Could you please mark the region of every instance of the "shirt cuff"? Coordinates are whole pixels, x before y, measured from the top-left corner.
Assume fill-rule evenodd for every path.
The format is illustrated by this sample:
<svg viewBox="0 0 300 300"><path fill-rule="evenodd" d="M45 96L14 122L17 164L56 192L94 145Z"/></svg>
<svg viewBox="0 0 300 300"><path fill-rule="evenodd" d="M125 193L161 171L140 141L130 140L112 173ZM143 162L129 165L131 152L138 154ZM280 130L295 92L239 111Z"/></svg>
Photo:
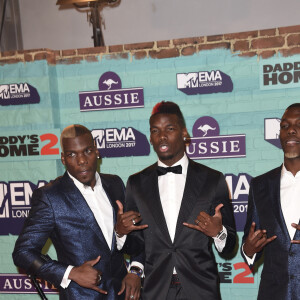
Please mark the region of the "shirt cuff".
<svg viewBox="0 0 300 300"><path fill-rule="evenodd" d="M68 277L70 273L74 266L69 265L66 270L65 272L62 280L60 286L65 289L68 287L71 281L72 280L68 279Z"/></svg>
<svg viewBox="0 0 300 300"><path fill-rule="evenodd" d="M256 254L256 253L254 254L252 258L248 257L245 253L243 249L244 245L243 243L242 248L242 252L245 257L246 260L248 265L253 265L255 260Z"/></svg>
<svg viewBox="0 0 300 300"><path fill-rule="evenodd" d="M117 248L119 250L121 250L123 247L125 243L127 236L128 235L121 236L123 237L118 237L118 236L115 231L116 238Z"/></svg>
<svg viewBox="0 0 300 300"><path fill-rule="evenodd" d="M141 269L142 270L143 270L142 278L143 276L144 278L144 268L143 264L140 263L136 261L132 261L130 265L129 266L128 272L129 271L131 267L137 267Z"/></svg>
<svg viewBox="0 0 300 300"><path fill-rule="evenodd" d="M222 230L226 235L226 237L224 239L220 240L217 236L215 237L213 237L215 246L218 252L222 252L223 248L224 249L226 242L227 238L227 229L223 226Z"/></svg>

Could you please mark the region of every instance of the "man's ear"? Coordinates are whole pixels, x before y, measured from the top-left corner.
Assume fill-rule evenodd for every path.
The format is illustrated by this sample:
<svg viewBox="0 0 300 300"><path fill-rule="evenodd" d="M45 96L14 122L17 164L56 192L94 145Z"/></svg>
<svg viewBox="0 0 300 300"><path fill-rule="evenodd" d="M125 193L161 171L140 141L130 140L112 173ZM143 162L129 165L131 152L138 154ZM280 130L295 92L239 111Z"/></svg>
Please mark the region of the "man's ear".
<svg viewBox="0 0 300 300"><path fill-rule="evenodd" d="M63 152L61 152L61 160L63 165L65 165L65 160Z"/></svg>
<svg viewBox="0 0 300 300"><path fill-rule="evenodd" d="M96 147L96 152L97 158L100 158L100 154L98 149Z"/></svg>
<svg viewBox="0 0 300 300"><path fill-rule="evenodd" d="M186 137L187 140L188 136L188 133L186 128L183 128L182 133L182 137L184 141Z"/></svg>

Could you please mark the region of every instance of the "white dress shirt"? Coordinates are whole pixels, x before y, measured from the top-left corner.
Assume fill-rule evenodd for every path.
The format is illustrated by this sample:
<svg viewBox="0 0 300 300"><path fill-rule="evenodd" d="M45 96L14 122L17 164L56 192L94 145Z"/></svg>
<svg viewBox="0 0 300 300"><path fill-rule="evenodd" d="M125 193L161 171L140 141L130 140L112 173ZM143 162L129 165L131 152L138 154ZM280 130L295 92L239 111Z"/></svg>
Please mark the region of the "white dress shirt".
<svg viewBox="0 0 300 300"><path fill-rule="evenodd" d="M281 207L287 229L291 240L292 240L297 230L290 225L293 223L299 224L300 212L300 201L298 201L300 193L300 171L294 176L291 172L286 169L283 164L281 172L280 185L280 197ZM251 259L243 252L247 260L248 264L253 264L256 256L255 253Z"/></svg>
<svg viewBox="0 0 300 300"><path fill-rule="evenodd" d="M114 230L113 217L113 209L111 204L103 188L101 181L100 175L96 172L95 176L96 178L96 183L93 190L90 186L85 185L80 182L75 178L68 172L68 174L73 181L76 186L79 190L86 201L89 207L93 213L96 220L101 230L110 249L111 249L112 245L112 239ZM67 288L71 280L68 279L69 274L74 266L68 266L61 283L61 287Z"/></svg>

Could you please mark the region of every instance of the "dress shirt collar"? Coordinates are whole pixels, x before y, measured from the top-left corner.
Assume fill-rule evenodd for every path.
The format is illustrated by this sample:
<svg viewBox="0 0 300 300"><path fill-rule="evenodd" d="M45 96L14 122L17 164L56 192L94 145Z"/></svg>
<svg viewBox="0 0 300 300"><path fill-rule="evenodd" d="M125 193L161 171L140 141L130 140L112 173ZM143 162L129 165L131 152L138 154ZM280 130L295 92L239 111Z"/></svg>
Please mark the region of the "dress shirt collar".
<svg viewBox="0 0 300 300"><path fill-rule="evenodd" d="M74 177L67 171L68 174L73 181L76 186L82 194L86 193L88 191L93 189L90 186L86 185L85 185L79 181ZM94 189L97 188L102 188L102 185L100 176L97 171L95 174L96 179L96 183Z"/></svg>
<svg viewBox="0 0 300 300"><path fill-rule="evenodd" d="M185 153L184 152L184 156L178 161L174 164L171 166L175 166L180 165L182 166L182 174L186 176L187 172L187 168L188 168L189 161ZM158 161L158 166L165 167L169 167L159 160Z"/></svg>
<svg viewBox="0 0 300 300"><path fill-rule="evenodd" d="M288 178L292 176L292 177L296 178L300 177L300 171L297 172L295 176L289 171L288 171L284 165L283 163L281 171L281 179L283 179Z"/></svg>

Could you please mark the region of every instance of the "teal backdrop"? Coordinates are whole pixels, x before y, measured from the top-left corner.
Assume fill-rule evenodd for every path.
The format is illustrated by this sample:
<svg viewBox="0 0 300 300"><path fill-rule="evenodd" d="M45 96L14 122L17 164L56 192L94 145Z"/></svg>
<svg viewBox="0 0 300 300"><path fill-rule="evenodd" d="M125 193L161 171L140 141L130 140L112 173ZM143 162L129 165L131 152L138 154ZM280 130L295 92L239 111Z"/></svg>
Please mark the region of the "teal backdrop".
<svg viewBox="0 0 300 300"><path fill-rule="evenodd" d="M0 112L0 149L0 224L6 227L5 207L13 206L11 182L29 182L36 186L39 181L49 181L63 174L64 170L58 155L51 157L41 155L34 158L5 157L5 137L16 135L29 135L38 132L42 134L57 132L57 136L65 126L75 123L82 124L91 129L132 127L149 137L149 127L148 120L154 105L163 100L176 102L180 106L186 121L187 128L191 137L193 126L196 120L203 116L213 117L218 123L220 128L220 135L229 135L242 134L246 135L246 157L235 158L204 159L199 162L233 176L244 174L254 177L280 165L283 160L282 150L265 140L264 122L266 118L280 118L287 106L295 102L299 102L300 86L298 82L287 82L292 75L284 74L280 78L287 83L266 87L262 85L264 64L281 64L298 62L300 56L296 55L288 58L279 57L263 60L253 57L241 57L233 55L229 50L220 49L205 51L189 56L161 59L144 58L137 60L133 58L124 59L112 59L103 55L94 62L82 61L76 64L66 64L48 65L46 60L22 63L0 65L0 86L16 83L28 83L37 89L41 103L17 105L1 105ZM144 108L104 110L81 112L79 105L79 91L98 91L98 82L101 75L109 71L116 73L122 81L122 88L142 87L144 91ZM216 259L221 276L221 292L223 300L256 300L262 266L261 263L253 275L245 265L238 249L233 257L222 258L216 253ZM232 92L188 95L177 89L176 73L187 73L220 70L231 78L233 85ZM16 293L25 288L20 280L4 277L19 273L11 258L17 235L9 233L0 235L0 270L1 276L0 299L40 299L37 295ZM144 156L104 157L99 165L100 172L118 174L126 184L128 176L146 167L156 161L156 155L151 147L150 154ZM14 189L14 203L24 201L26 193L22 190ZM248 184L247 180L240 184L237 194L248 195ZM49 242L43 249L55 258L55 251ZM242 201L242 207L236 208L236 214L245 214L246 203ZM48 295L49 299L58 299L58 295ZM238 236L240 245L243 234L240 230ZM16 214L11 223L21 218ZM59 149L57 142L53 148ZM2 227L1 231L5 232L6 228ZM277 70L278 74L285 70Z"/></svg>

